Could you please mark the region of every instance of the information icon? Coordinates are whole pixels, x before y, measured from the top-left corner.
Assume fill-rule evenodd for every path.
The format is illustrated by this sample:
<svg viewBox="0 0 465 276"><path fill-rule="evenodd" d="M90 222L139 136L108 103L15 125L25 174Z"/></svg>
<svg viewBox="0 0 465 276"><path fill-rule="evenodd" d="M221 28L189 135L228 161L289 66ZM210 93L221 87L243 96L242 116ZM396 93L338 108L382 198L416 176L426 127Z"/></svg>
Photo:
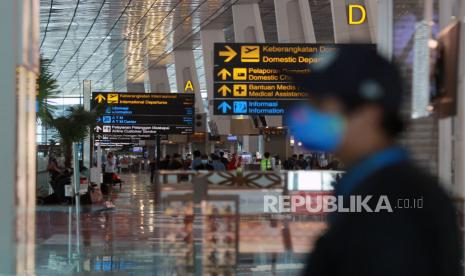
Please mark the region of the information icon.
<svg viewBox="0 0 465 276"><path fill-rule="evenodd" d="M238 114L243 114L247 113L247 102L245 101L235 101L233 104L233 113Z"/></svg>

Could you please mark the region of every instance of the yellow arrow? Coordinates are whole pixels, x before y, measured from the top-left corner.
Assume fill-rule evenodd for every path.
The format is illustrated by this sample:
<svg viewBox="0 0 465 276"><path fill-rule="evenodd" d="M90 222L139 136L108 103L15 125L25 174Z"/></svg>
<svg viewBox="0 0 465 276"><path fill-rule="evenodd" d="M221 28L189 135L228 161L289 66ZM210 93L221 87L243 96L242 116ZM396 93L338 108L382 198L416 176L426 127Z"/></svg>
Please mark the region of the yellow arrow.
<svg viewBox="0 0 465 276"><path fill-rule="evenodd" d="M231 73L227 70L224 68L222 70L218 72L217 76L222 77L220 78L224 81L226 80L228 76L231 76Z"/></svg>
<svg viewBox="0 0 465 276"><path fill-rule="evenodd" d="M223 85L219 88L218 92L222 94L223 97L226 97L228 93L231 93L232 92L230 88L228 86L224 85Z"/></svg>
<svg viewBox="0 0 465 276"><path fill-rule="evenodd" d="M105 100L107 99L101 94L100 94L98 95L94 98L94 99L98 101L98 103L100 103Z"/></svg>
<svg viewBox="0 0 465 276"><path fill-rule="evenodd" d="M224 47L228 50L224 51L220 51L219 54L220 57L226 57L226 60L225 58L224 62L228 62L232 60L237 54L237 52L233 50L230 46L226 46Z"/></svg>

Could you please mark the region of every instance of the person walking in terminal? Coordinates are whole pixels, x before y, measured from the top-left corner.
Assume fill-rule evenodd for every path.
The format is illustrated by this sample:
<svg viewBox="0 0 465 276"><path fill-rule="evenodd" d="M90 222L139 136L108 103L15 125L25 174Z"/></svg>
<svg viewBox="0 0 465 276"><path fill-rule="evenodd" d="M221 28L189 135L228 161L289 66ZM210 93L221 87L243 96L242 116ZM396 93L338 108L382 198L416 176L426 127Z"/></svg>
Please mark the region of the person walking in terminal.
<svg viewBox="0 0 465 276"><path fill-rule="evenodd" d="M232 170L236 170L238 166L238 158L236 153L233 153L231 158L228 163L226 168L231 171Z"/></svg>
<svg viewBox="0 0 465 276"><path fill-rule="evenodd" d="M221 162L220 157L216 154L212 153L214 154L211 154L212 164L211 164L215 171L224 171L226 170L225 165Z"/></svg>
<svg viewBox="0 0 465 276"><path fill-rule="evenodd" d="M199 150L195 150L193 153L193 158L191 166L192 169L194 169L198 166L202 164L201 152Z"/></svg>
<svg viewBox="0 0 465 276"><path fill-rule="evenodd" d="M304 155L302 154L301 153L298 157L298 159L296 163L298 171L299 170L306 170L308 167L308 162L304 159Z"/></svg>
<svg viewBox="0 0 465 276"><path fill-rule="evenodd" d="M193 168L196 170L204 170L213 171L214 169L212 165L210 163L209 165L209 160L207 155L205 153L201 158L201 163Z"/></svg>
<svg viewBox="0 0 465 276"><path fill-rule="evenodd" d="M224 165L226 168L229 162L229 160L225 157L225 153L222 151L220 151L219 154L220 160Z"/></svg>
<svg viewBox="0 0 465 276"><path fill-rule="evenodd" d="M269 152L265 152L264 155L265 156L261 159L260 164L261 171L271 171L272 169L272 162L270 157L270 153Z"/></svg>
<svg viewBox="0 0 465 276"><path fill-rule="evenodd" d="M102 189L102 193L106 195L107 199L107 201L111 203L112 201L113 179L113 175L115 174L116 170L116 158L113 153L114 152L108 152L105 164Z"/></svg>
<svg viewBox="0 0 465 276"><path fill-rule="evenodd" d="M157 169L156 159L155 157L151 157L153 158L151 159L149 164L150 168L150 183L153 183L156 169Z"/></svg>
<svg viewBox="0 0 465 276"><path fill-rule="evenodd" d="M293 109L287 119L290 131L307 149L333 153L349 168L335 188L339 206L351 207L353 198L358 198L365 203L359 208L342 208L330 213L328 229L319 239L310 255L304 275L319 276L379 276L383 275L428 276L463 276L461 239L457 223L456 212L450 199L432 176L421 170L410 160L408 152L394 142L403 128L400 111L403 94L403 85L397 68L370 48L358 45L352 45L335 50L328 62L315 64L310 67L312 74L305 76L294 76L294 81L306 91L311 91L309 102Z"/></svg>

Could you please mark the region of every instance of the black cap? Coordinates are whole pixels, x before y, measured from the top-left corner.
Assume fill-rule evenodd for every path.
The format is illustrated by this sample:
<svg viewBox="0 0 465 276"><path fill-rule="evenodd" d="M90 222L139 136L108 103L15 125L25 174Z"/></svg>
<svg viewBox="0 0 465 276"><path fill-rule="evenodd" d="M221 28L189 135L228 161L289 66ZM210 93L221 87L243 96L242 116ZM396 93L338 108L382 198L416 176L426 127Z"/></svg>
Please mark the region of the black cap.
<svg viewBox="0 0 465 276"><path fill-rule="evenodd" d="M297 85L312 96L320 97L331 96L339 98L346 106L350 110L367 103L372 103L379 104L385 112L395 114L399 112L402 101L403 87L400 74L396 66L379 55L376 51L374 45L354 45L340 45L333 51L322 54L321 61L310 65L310 74L306 75L296 75L292 76Z"/></svg>

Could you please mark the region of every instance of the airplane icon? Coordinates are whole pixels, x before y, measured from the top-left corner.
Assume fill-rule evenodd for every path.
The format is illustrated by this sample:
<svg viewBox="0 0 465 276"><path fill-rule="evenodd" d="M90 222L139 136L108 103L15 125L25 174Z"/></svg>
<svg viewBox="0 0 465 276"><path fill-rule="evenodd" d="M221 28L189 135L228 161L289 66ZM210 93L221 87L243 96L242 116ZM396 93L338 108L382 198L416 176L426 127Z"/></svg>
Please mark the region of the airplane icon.
<svg viewBox="0 0 465 276"><path fill-rule="evenodd" d="M260 62L260 46L241 46L241 62Z"/></svg>

